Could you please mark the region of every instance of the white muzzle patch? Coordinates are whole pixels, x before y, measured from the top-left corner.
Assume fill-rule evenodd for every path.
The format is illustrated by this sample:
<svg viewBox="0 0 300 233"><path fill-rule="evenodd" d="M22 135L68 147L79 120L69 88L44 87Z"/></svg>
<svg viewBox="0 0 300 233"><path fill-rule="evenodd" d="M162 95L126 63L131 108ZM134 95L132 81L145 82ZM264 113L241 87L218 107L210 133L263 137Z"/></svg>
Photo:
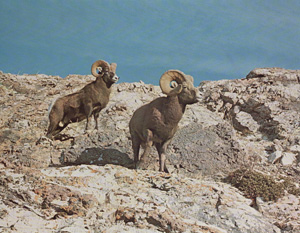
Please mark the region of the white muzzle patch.
<svg viewBox="0 0 300 233"><path fill-rule="evenodd" d="M116 75L114 75L114 78L113 76L112 80L115 84L119 79L120 78Z"/></svg>

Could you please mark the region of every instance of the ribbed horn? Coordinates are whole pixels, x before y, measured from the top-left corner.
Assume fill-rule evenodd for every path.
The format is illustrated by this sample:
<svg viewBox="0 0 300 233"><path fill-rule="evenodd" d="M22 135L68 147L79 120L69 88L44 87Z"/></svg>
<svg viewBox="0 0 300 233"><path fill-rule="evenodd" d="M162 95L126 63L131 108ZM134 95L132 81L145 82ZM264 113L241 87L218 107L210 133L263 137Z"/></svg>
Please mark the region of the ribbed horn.
<svg viewBox="0 0 300 233"><path fill-rule="evenodd" d="M160 87L163 93L169 96L173 96L179 94L182 90L182 82L185 81L185 74L182 72L178 70L168 70L161 76L160 81ZM173 88L171 84L172 81L176 81L178 84L179 85Z"/></svg>
<svg viewBox="0 0 300 233"><path fill-rule="evenodd" d="M92 75L96 77L97 78L101 76L102 75L97 72L97 68L100 67L102 68L102 71L109 71L109 65L106 61L100 60L97 61L92 64L91 71Z"/></svg>

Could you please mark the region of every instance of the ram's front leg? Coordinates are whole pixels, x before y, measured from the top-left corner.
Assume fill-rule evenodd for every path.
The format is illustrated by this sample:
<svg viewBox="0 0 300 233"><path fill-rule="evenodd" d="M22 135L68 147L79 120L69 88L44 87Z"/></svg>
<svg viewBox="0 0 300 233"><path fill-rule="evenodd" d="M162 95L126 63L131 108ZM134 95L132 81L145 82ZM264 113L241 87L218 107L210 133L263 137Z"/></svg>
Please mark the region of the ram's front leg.
<svg viewBox="0 0 300 233"><path fill-rule="evenodd" d="M156 143L155 145L159 155L159 171L168 173L168 170L166 164L167 149L169 144L170 144L171 140L172 139L168 140L162 143Z"/></svg>

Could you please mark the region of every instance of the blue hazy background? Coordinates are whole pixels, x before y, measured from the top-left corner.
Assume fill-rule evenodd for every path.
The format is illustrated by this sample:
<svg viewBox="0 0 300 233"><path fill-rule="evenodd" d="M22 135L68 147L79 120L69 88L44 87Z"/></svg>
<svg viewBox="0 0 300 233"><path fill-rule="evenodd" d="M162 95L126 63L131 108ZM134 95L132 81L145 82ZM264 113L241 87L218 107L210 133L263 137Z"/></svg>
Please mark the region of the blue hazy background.
<svg viewBox="0 0 300 233"><path fill-rule="evenodd" d="M281 67L289 69L299 69L300 47L300 1L296 0L248 1L229 0L225 1L179 0L0 0L0 71L16 74L33 74L37 73L64 77L70 74L90 74L91 64L96 60L101 59L118 64L117 73L121 78L120 82L130 82L142 80L147 83L157 84L162 73L169 69L179 69L193 76L197 85L204 80L212 80L241 78L246 76L250 70L260 67Z"/></svg>

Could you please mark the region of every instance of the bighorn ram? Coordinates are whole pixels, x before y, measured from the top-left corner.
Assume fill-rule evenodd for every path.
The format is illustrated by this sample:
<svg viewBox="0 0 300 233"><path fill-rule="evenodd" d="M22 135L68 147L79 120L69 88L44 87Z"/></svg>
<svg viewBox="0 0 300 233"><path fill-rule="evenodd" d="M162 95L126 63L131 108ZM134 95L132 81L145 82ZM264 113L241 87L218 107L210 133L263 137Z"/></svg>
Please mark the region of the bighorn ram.
<svg viewBox="0 0 300 233"><path fill-rule="evenodd" d="M107 103L109 102L109 98L111 91L111 86L120 79L116 74L116 70L117 64L115 63L108 64L107 61L99 60L92 64L91 72L96 78L96 80L88 84L80 90L74 93L60 98L56 100L52 107L49 111L49 122L50 122L46 137L51 138L63 130L69 123L81 121L85 119L87 120L85 130L88 130L89 117L93 115L96 123L95 125L95 129L98 129L97 119L101 110L106 107Z"/></svg>
<svg viewBox="0 0 300 233"><path fill-rule="evenodd" d="M160 81L160 86L163 93L167 95L167 97L160 97L141 107L135 111L130 121L129 126L131 136L133 152L134 152L134 160L136 168L140 165L150 152L150 148L154 143L159 155L159 162L160 166L159 171L163 171L168 172L165 162L166 158L166 150L178 127L178 124L184 113L187 104L193 104L199 101L201 97L198 89L193 86L193 77L185 74L178 70L169 70L162 75ZM145 149L139 161L139 151L141 143Z"/></svg>

